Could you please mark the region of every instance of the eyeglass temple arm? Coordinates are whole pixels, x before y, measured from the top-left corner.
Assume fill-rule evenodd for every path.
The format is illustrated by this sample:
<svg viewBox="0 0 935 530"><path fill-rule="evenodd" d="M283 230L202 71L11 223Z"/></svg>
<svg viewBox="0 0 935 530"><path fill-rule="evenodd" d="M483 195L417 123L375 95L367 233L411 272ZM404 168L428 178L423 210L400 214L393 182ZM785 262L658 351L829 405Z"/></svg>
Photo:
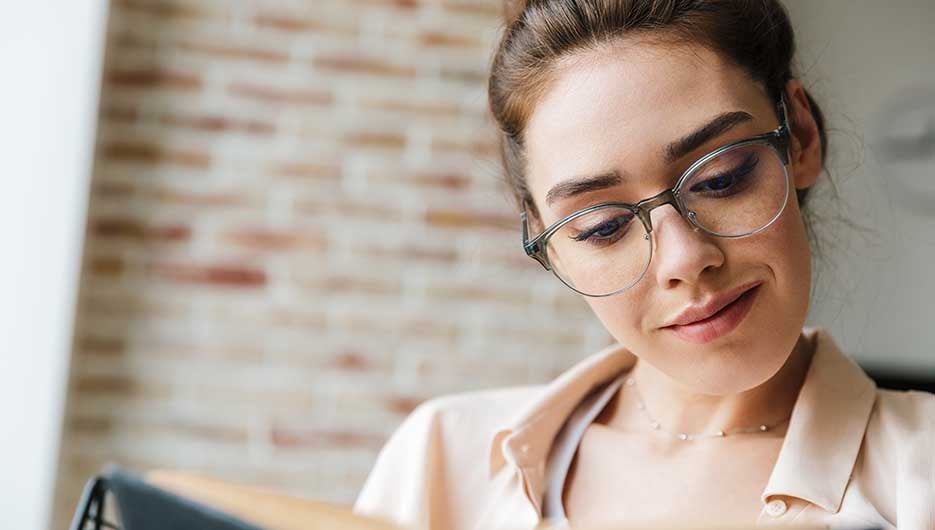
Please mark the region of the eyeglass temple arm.
<svg viewBox="0 0 935 530"><path fill-rule="evenodd" d="M551 266L541 249L540 242L537 240L543 235L541 234L533 241L529 241L528 234L528 226L527 215L524 210L521 214L522 236L523 248L527 256L532 258L539 262L545 270L551 270Z"/></svg>
<svg viewBox="0 0 935 530"><path fill-rule="evenodd" d="M525 249L527 247L528 241L527 215L524 210L521 214L522 237L522 241Z"/></svg>

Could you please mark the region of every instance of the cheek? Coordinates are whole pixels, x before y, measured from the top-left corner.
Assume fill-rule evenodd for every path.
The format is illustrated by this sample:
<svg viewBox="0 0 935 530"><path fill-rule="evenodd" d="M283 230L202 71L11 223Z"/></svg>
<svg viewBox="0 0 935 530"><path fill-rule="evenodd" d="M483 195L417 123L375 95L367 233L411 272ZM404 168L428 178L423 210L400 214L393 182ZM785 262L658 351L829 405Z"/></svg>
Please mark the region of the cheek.
<svg viewBox="0 0 935 530"><path fill-rule="evenodd" d="M811 253L808 239L801 213L793 196L781 217L765 231L750 238L749 255L753 256L751 260L759 261L762 265L770 268L775 281L776 295L785 302L781 307L789 308L784 314L794 314L803 304L807 306L811 282Z"/></svg>
<svg viewBox="0 0 935 530"><path fill-rule="evenodd" d="M628 291L614 296L603 298L584 298L594 313L617 342L625 345L634 352L645 351L645 342L649 337L643 328L645 315L652 314L648 305L653 298L652 293L654 286L649 273L642 280Z"/></svg>

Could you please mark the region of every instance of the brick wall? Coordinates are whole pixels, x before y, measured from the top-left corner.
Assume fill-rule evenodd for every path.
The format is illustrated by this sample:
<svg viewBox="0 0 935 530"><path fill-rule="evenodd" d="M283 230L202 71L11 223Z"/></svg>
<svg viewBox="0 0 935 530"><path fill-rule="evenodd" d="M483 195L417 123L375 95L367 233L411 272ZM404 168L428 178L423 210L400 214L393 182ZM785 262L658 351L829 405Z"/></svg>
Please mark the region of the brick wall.
<svg viewBox="0 0 935 530"><path fill-rule="evenodd" d="M486 113L485 74L500 23L500 0L317 0L311 1L113 0L72 374L54 520L63 529L85 479L110 460L138 469L169 467L203 472L317 499L351 502L383 441L416 404L438 394L545 380L609 340L585 306L524 255L519 248L518 218L499 179L492 124Z"/></svg>

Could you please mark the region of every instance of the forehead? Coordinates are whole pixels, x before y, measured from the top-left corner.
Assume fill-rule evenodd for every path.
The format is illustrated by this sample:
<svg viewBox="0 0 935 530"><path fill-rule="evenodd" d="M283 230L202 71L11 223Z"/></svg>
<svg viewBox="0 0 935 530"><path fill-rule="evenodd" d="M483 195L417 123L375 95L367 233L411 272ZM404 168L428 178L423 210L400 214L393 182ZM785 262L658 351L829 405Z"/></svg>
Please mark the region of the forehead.
<svg viewBox="0 0 935 530"><path fill-rule="evenodd" d="M564 59L558 64L550 85L533 109L525 134L528 185L538 205L543 205L546 191L560 181L576 175L600 173L615 169L631 174L659 170L663 162L662 148L724 111L746 110L757 117L756 109L771 108L762 88L733 64L707 48L691 45L658 44L626 41L600 50L590 50Z"/></svg>

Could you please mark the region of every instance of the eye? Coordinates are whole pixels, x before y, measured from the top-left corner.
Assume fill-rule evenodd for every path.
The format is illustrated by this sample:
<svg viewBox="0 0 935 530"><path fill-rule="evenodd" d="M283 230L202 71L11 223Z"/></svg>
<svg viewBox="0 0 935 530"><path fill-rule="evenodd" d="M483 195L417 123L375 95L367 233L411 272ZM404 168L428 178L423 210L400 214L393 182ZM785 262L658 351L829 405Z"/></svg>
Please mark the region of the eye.
<svg viewBox="0 0 935 530"><path fill-rule="evenodd" d="M604 245L611 244L621 238L626 232L634 216L631 214L626 214L613 217L597 224L591 228L583 230L575 235L569 237L574 240L588 242L597 245Z"/></svg>
<svg viewBox="0 0 935 530"><path fill-rule="evenodd" d="M740 164L732 168L721 171L711 178L706 179L691 186L689 191L713 198L724 197L736 194L746 189L748 181L753 178L752 174L759 162L758 156L754 153L750 153Z"/></svg>

